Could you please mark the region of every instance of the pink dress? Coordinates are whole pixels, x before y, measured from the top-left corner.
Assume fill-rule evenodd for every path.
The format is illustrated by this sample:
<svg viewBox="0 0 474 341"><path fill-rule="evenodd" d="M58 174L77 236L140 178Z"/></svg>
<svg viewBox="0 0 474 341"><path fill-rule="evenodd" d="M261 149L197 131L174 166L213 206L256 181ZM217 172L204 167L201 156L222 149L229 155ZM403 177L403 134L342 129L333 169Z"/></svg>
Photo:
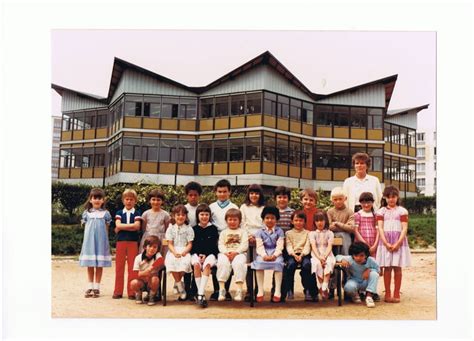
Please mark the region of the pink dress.
<svg viewBox="0 0 474 341"><path fill-rule="evenodd" d="M369 247L373 245L376 239L376 220L375 216L370 212L365 212L361 210L354 214L354 219L355 225L358 231L364 239L365 241L369 243Z"/></svg>
<svg viewBox="0 0 474 341"><path fill-rule="evenodd" d="M332 231L325 229L321 231L316 229L315 231L311 231L308 236L310 241L315 241L316 246L319 254L325 253L327 249L329 242L333 243L334 239L334 235ZM334 267L336 262L334 255L331 250L326 260L326 266L323 268L320 261L312 251L311 256L312 273L316 273L317 276L321 278L325 275L333 272Z"/></svg>
<svg viewBox="0 0 474 341"><path fill-rule="evenodd" d="M408 222L408 212L405 208L398 206L394 208L384 207L377 212L377 221L382 220L383 222L384 235L388 243L393 244L397 242L400 236L402 229L401 222ZM408 243L407 237L405 236L399 249L394 252L390 252L384 245L381 239L380 239L377 250L376 259L377 263L382 267L392 266L401 267L411 266L411 255Z"/></svg>

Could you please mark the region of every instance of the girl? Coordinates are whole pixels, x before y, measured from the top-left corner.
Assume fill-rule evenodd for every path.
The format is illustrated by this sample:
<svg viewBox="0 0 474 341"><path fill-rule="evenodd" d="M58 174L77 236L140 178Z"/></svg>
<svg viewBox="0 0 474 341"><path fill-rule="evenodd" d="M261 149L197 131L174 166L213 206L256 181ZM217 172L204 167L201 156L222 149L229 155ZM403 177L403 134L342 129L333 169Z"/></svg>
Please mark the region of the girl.
<svg viewBox="0 0 474 341"><path fill-rule="evenodd" d="M320 286L320 291L322 298L327 299L329 295L329 291L328 286L330 277L335 265L335 258L332 252L332 247L334 239L334 235L332 231L329 230L329 225L327 213L319 209L314 216L315 231L310 232L309 236L312 252L311 262L312 264L312 273L315 273Z"/></svg>
<svg viewBox="0 0 474 341"><path fill-rule="evenodd" d="M142 253L144 249L143 245L145 240L148 236L157 236L161 243L165 236L166 230L168 227L170 219L169 213L161 208L164 201L164 193L157 189L152 189L147 196L147 200L152 208L143 213L142 217L143 223L144 233L141 240L139 249L139 253Z"/></svg>
<svg viewBox="0 0 474 341"><path fill-rule="evenodd" d="M362 209L354 214L355 230L355 240L366 244L369 248L370 256L375 257L376 252L379 241L379 232L376 227L376 223L375 214L373 207L374 199L372 193L368 192L364 192L360 195L359 199Z"/></svg>
<svg viewBox="0 0 474 341"><path fill-rule="evenodd" d="M87 201L85 205L85 210L82 215L81 223L85 225L85 229L83 242L81 252L79 259L79 265L83 267L87 267L87 271L89 284L88 288L85 293L85 297L99 297L100 293L100 285L103 267L111 267L111 259L108 235L108 231L109 225L112 220L110 213L105 208L105 194L103 190L98 188L93 188L90 193ZM95 272L95 284L94 281L94 270Z"/></svg>
<svg viewBox="0 0 474 341"><path fill-rule="evenodd" d="M207 302L205 296L205 289L211 270L211 268L215 266L217 261L216 259L218 252L218 242L219 234L216 226L210 223L211 211L207 204L199 204L196 209L196 220L200 223L193 227L195 238L192 247L192 252L191 263L193 267L195 280L197 288L197 303L203 308L207 307Z"/></svg>
<svg viewBox="0 0 474 341"><path fill-rule="evenodd" d="M263 210L261 216L264 226L262 229L258 230L255 236L256 242L257 255L256 260L252 262L251 266L256 272L258 290L256 298L257 302L263 302L264 292L264 270L274 270L275 286L274 294L271 301L276 303L281 301L281 294L282 274L284 266L284 262L282 254L284 245L284 234L282 229L276 226L276 222L280 217L278 208L267 206Z"/></svg>
<svg viewBox="0 0 474 341"><path fill-rule="evenodd" d="M383 207L378 211L376 216L377 220L380 237L376 255L376 261L384 269L385 301L391 303L400 303L400 292L402 277L402 267L410 266L411 262L411 255L407 239L408 221L408 211L399 205L399 190L394 186L387 186L384 190L382 203ZM390 285L391 283L392 269L394 273L394 292L392 298Z"/></svg>
<svg viewBox="0 0 474 341"><path fill-rule="evenodd" d="M172 224L166 231L165 239L168 240L168 251L166 255L165 264L168 272L171 272L178 290L179 297L178 300L182 301L186 299L186 292L182 281L183 274L191 272L191 258L190 253L192 246L192 242L194 238L194 233L192 228L188 225L187 210L184 205L181 204L174 207L171 212L172 218L171 222Z"/></svg>

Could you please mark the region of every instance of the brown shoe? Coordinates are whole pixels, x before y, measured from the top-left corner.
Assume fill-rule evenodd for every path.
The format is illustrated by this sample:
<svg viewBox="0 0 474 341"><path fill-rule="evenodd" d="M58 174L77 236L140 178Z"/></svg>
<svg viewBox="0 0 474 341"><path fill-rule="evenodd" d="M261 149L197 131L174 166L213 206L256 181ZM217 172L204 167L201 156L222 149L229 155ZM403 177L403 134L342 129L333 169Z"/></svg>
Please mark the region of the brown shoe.
<svg viewBox="0 0 474 341"><path fill-rule="evenodd" d="M99 289L93 289L93 298L96 298L100 296L100 292Z"/></svg>
<svg viewBox="0 0 474 341"><path fill-rule="evenodd" d="M86 298L90 298L94 296L93 289L87 289L85 292L85 293L84 297Z"/></svg>
<svg viewBox="0 0 474 341"><path fill-rule="evenodd" d="M120 294L113 294L112 298L115 299L121 299L123 296Z"/></svg>

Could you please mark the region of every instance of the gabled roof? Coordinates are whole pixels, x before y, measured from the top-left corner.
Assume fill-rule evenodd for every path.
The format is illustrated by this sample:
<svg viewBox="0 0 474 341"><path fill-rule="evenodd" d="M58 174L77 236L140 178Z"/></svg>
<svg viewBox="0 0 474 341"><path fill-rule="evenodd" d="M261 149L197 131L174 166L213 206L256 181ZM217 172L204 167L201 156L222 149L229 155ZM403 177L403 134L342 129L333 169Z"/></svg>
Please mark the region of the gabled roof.
<svg viewBox="0 0 474 341"><path fill-rule="evenodd" d="M416 113L424 109L427 109L429 106L429 104L426 104L421 106L408 108L403 109L399 109L391 110L387 111L387 116L393 117L397 115L402 115L407 114L412 111L416 111Z"/></svg>
<svg viewBox="0 0 474 341"><path fill-rule="evenodd" d="M72 92L80 96L88 98L102 102L105 104L108 104L108 102L107 98L106 98L91 94L74 90L57 85L53 83L52 82L51 87L51 88L55 90L59 95L63 96L63 92L66 91Z"/></svg>

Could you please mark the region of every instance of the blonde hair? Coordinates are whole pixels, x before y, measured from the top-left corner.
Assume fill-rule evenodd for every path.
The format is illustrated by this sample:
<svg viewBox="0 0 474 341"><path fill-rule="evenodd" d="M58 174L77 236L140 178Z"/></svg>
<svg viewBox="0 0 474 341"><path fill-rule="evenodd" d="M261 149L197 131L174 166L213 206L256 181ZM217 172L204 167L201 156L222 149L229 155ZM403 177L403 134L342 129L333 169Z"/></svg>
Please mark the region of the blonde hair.
<svg viewBox="0 0 474 341"><path fill-rule="evenodd" d="M347 197L346 193L345 192L342 187L337 187L333 188L330 195L331 199L333 199L335 197L341 197L339 196Z"/></svg>
<svg viewBox="0 0 474 341"><path fill-rule="evenodd" d="M317 203L318 199L318 196L316 191L311 188L307 188L303 190L299 193L300 200L302 200L304 196L308 195L310 197L314 198Z"/></svg>
<svg viewBox="0 0 474 341"><path fill-rule="evenodd" d="M127 197L133 197L137 202L138 198L136 191L132 189L125 189L123 193L122 194L122 200Z"/></svg>

